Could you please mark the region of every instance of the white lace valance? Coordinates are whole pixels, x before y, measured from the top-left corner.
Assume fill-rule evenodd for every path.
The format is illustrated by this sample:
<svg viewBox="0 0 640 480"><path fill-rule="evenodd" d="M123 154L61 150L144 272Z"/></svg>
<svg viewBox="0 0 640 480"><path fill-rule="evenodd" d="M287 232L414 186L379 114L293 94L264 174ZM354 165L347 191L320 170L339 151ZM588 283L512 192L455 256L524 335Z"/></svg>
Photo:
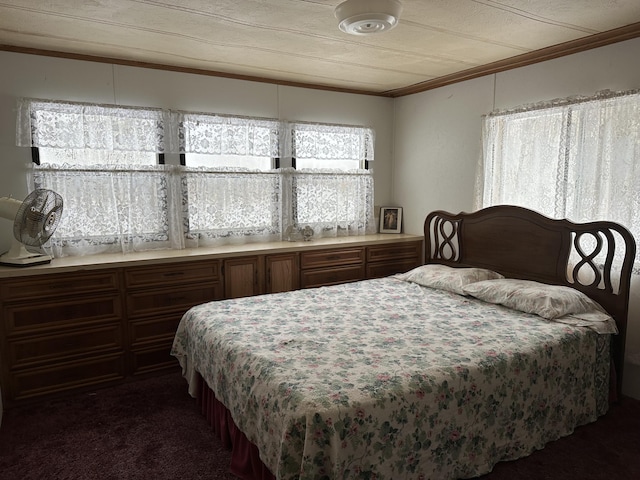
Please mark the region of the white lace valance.
<svg viewBox="0 0 640 480"><path fill-rule="evenodd" d="M374 131L368 127L285 122L273 119L241 117L202 113L177 112L160 109L111 105L101 105L37 99L19 99L16 138L17 146L165 153L193 153L204 154L260 156L275 158L294 157L300 159L374 161Z"/></svg>
<svg viewBox="0 0 640 480"><path fill-rule="evenodd" d="M134 151L163 153L171 148L166 144L165 125L170 124L166 120L168 112L158 109L133 107L109 106L31 99L18 99L17 146L77 149L91 149L113 151Z"/></svg>
<svg viewBox="0 0 640 480"><path fill-rule="evenodd" d="M558 98L535 103L521 105L511 109L497 109L484 116L484 118L495 117L504 115L525 114L528 118L535 110L548 110L556 107L560 109L575 105L596 102L596 104L602 104L603 101L610 100L614 100L620 97L630 97L640 95L640 89L625 91L616 91L606 90L598 91L595 95L589 96L580 95L563 98Z"/></svg>
<svg viewBox="0 0 640 480"><path fill-rule="evenodd" d="M374 134L372 129L364 127L332 125L297 123L291 123L292 149L291 156L301 159L338 160L365 160L369 162L374 161Z"/></svg>
<svg viewBox="0 0 640 480"><path fill-rule="evenodd" d="M227 116L211 114L178 113L179 136L180 142L179 149L180 153L189 153L227 155L239 155L269 157L274 158L280 157L280 122L276 120Z"/></svg>

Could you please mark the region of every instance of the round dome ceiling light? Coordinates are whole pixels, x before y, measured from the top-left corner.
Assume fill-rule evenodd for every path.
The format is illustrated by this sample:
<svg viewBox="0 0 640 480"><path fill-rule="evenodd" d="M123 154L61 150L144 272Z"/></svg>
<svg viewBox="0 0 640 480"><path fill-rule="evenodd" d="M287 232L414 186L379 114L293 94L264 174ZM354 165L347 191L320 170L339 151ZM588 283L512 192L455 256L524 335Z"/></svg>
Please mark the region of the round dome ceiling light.
<svg viewBox="0 0 640 480"><path fill-rule="evenodd" d="M339 22L339 29L346 33L356 35L368 35L382 32L390 30L397 25L402 8L400 1L396 0L347 0L335 7L335 15Z"/></svg>

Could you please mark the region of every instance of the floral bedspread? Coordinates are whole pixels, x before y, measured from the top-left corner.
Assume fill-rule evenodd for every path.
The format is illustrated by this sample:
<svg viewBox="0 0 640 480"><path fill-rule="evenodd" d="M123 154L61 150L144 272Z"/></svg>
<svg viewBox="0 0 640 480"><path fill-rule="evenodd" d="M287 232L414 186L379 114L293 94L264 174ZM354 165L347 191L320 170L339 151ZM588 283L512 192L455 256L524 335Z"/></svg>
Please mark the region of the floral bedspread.
<svg viewBox="0 0 640 480"><path fill-rule="evenodd" d="M585 328L550 322L532 315L388 277L329 287L207 303L193 308L184 315L176 335L172 352L178 359L193 390L198 371L222 403L230 410L236 424L259 449L264 464L280 479L447 479L472 477L489 472L497 461L520 458L607 412L609 337Z"/></svg>

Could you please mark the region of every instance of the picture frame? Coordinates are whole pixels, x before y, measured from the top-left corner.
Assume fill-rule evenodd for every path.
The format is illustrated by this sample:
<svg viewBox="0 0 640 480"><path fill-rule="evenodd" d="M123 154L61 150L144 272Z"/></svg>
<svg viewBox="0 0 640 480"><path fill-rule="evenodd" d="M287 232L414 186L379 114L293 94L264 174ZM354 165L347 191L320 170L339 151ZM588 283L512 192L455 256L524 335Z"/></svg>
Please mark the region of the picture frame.
<svg viewBox="0 0 640 480"><path fill-rule="evenodd" d="M379 221L379 233L401 233L402 229L402 213L403 211L402 207L381 207Z"/></svg>

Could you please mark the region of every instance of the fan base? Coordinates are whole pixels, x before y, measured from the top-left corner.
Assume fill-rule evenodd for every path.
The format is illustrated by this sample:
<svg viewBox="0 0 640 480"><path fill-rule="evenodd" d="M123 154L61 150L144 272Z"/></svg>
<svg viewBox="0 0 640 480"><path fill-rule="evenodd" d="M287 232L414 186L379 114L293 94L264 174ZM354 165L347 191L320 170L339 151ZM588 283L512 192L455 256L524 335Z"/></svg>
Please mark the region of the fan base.
<svg viewBox="0 0 640 480"><path fill-rule="evenodd" d="M33 254L26 257L11 257L6 254L0 256L0 265L15 267L24 267L47 264L51 262L51 257L47 255L37 254Z"/></svg>

